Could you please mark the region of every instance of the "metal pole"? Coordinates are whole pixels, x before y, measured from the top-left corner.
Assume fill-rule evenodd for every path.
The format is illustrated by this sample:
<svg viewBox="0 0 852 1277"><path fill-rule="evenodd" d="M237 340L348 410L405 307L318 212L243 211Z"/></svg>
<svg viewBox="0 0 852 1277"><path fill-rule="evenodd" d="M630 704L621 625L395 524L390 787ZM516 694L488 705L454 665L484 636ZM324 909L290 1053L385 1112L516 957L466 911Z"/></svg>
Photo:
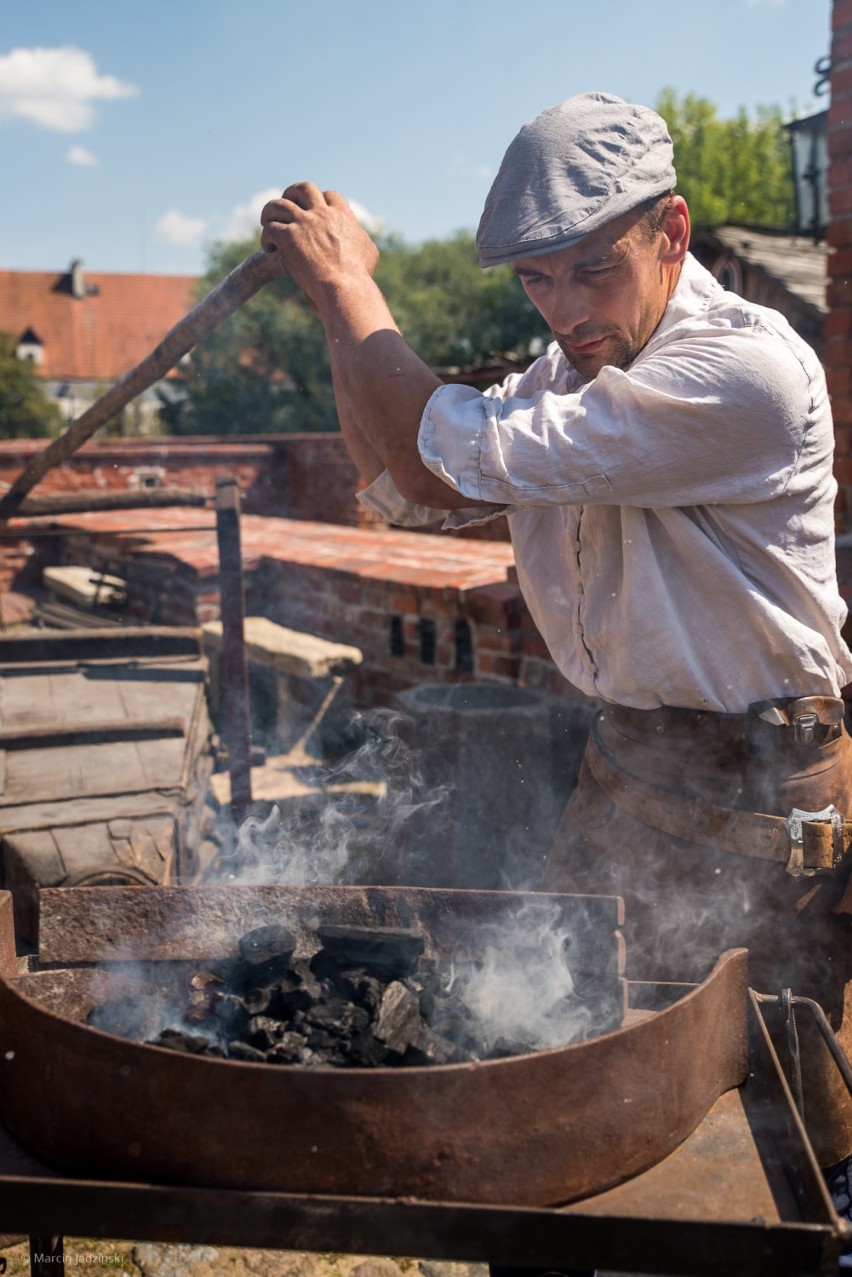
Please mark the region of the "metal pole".
<svg viewBox="0 0 852 1277"><path fill-rule="evenodd" d="M63 1272L65 1261L63 1236L30 1236L30 1271L31 1277L55 1277Z"/></svg>
<svg viewBox="0 0 852 1277"><path fill-rule="evenodd" d="M219 558L220 603L223 632L220 678L224 733L228 750L231 787L231 811L235 824L240 825L247 816L252 803L251 778L251 738L247 663L243 624L245 603L240 534L240 494L235 478L217 480L215 501Z"/></svg>

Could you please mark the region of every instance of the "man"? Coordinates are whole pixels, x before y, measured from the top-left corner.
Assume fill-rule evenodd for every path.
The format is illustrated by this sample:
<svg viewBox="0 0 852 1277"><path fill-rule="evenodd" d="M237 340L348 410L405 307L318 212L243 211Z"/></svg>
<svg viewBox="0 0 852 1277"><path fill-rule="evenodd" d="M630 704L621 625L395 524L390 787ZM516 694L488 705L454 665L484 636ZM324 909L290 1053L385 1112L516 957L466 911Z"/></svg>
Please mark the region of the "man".
<svg viewBox="0 0 852 1277"><path fill-rule="evenodd" d="M554 343L528 371L485 393L441 383L406 345L372 277L378 253L339 195L299 183L263 209L263 245L279 252L325 327L343 432L368 487L365 500L396 523L431 521L443 509L448 527L507 514L523 594L557 664L571 682L603 704L580 777L545 872L545 889L618 893L626 897L628 973L642 978L701 979L725 947L748 945L752 985L773 994L788 986L820 1001L839 1026L852 960L843 894L852 822L852 746L844 728L840 689L852 679L852 657L839 632L846 612L836 588L833 539L832 428L824 378L815 355L778 314L726 293L688 253L689 210L675 189L671 141L659 115L606 94L583 94L543 113L513 140L489 195L476 239L482 266L509 262L554 333ZM809 1125L824 1165L842 1162L852 1148L851 1112L817 1049L810 1049L806 1096ZM848 1014L840 1032L852 1043Z"/></svg>

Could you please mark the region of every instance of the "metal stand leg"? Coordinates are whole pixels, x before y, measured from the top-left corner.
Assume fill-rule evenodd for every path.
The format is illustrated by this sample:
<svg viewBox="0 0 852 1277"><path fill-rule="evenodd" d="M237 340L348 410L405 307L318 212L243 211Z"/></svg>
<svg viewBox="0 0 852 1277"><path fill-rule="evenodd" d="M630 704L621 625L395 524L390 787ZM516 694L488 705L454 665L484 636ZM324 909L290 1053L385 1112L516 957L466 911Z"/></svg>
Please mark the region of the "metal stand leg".
<svg viewBox="0 0 852 1277"><path fill-rule="evenodd" d="M30 1267L31 1277L53 1277L64 1270L64 1240L62 1235L49 1237L41 1236L31 1236L29 1240L30 1246Z"/></svg>

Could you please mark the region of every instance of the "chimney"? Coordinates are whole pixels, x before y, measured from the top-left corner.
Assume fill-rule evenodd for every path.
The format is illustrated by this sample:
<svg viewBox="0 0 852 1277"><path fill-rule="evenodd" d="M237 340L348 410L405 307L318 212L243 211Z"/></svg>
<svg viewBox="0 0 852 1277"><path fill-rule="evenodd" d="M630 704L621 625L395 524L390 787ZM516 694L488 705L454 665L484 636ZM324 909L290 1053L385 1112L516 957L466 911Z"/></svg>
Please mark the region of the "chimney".
<svg viewBox="0 0 852 1277"><path fill-rule="evenodd" d="M71 292L74 297L80 299L85 298L87 292L85 280L82 269L83 262L79 259L74 259L71 263L69 270L71 287Z"/></svg>

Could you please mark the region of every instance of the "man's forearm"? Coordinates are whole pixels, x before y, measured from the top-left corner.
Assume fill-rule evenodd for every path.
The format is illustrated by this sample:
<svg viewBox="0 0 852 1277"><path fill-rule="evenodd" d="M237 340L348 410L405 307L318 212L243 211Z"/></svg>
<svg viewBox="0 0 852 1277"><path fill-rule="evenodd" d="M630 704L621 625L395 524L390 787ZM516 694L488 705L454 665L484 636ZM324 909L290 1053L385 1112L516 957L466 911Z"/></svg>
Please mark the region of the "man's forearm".
<svg viewBox="0 0 852 1277"><path fill-rule="evenodd" d="M427 400L442 383L406 344L372 275L378 258L377 249L355 219L346 201L335 191L322 192L311 183L296 183L264 207L261 215L263 248L281 253L286 270L304 290L325 331L338 402L342 404L357 464L366 466L365 475L375 469L376 457L390 473L400 494L409 501L438 509L456 509L475 504L439 479L422 463L418 448L419 425Z"/></svg>

